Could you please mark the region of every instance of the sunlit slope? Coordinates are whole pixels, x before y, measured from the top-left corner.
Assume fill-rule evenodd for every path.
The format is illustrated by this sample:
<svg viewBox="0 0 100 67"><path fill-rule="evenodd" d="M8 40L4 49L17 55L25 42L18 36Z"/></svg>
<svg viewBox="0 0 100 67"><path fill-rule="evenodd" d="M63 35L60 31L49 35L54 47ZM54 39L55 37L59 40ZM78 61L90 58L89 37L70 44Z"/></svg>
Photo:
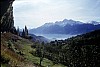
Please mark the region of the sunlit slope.
<svg viewBox="0 0 100 67"><path fill-rule="evenodd" d="M35 66L40 67L42 67L40 66L39 65L40 61L40 57L37 57L31 54L31 52L35 52L36 50L36 48L33 48L30 46L34 45L38 45L38 43L32 42L27 39L25 39L11 33L2 33L1 36L1 67L17 67L15 66L20 67L34 67L32 66L37 67ZM44 58L42 62L42 65L43 67L47 67L48 65L52 67L53 65L53 67L58 66L63 67L61 66L65 67L63 65L59 64L54 64L52 61L45 58Z"/></svg>

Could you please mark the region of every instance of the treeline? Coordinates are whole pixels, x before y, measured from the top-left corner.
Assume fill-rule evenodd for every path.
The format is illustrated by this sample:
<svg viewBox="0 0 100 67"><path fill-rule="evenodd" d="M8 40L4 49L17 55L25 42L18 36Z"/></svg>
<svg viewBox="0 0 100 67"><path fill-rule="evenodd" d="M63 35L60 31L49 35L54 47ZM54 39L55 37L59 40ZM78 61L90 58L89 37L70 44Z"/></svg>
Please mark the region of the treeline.
<svg viewBox="0 0 100 67"><path fill-rule="evenodd" d="M26 25L25 27L22 32L21 30L20 32L20 28L18 27L19 28L13 27L10 29L8 29L4 30L6 29L3 30L2 28L1 32L3 33L10 32L14 34L22 37L27 39L31 39L33 37L29 36L28 30Z"/></svg>
<svg viewBox="0 0 100 67"><path fill-rule="evenodd" d="M39 56L41 60L40 59L40 63L42 62L43 58L47 58L51 60L55 63L61 63L69 67L100 67L100 59L99 61L100 53L100 30L96 30L96 31L89 33L81 35L78 35L78 36L63 40L56 40L46 44L43 43L39 45L40 44L35 44L31 46L34 48L36 48L36 51L30 52L34 55Z"/></svg>
<svg viewBox="0 0 100 67"><path fill-rule="evenodd" d="M19 26L17 29L17 34L16 32L17 35L27 39L31 39L33 37L29 36L28 30L26 25L22 32L20 31L19 30Z"/></svg>

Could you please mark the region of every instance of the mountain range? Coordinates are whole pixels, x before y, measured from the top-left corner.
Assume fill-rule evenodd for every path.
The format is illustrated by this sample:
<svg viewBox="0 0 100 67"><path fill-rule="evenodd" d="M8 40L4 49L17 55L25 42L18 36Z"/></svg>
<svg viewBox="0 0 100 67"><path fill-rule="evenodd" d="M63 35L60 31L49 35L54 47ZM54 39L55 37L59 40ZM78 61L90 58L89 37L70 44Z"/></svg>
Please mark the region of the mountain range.
<svg viewBox="0 0 100 67"><path fill-rule="evenodd" d="M13 8L12 3L16 0L5 0L7 1L1 0L0 2L1 12L0 16L1 26L1 67L100 67L100 59L99 61L100 53L100 34L100 30L96 30L82 35L80 35L70 38L63 40L56 40L49 43L43 43L45 42L40 43L41 40L42 40L47 39L41 36L37 36L33 34L29 34L28 36L29 38L22 37L18 34L16 34L16 28L14 26L13 12ZM61 20L58 24L58 21L56 25L56 23L51 23L51 25L47 24L48 25L42 26L40 27L40 31L42 28L46 28L48 29L43 32L47 32L46 31L51 29L48 28L53 28L50 30L57 30L52 32L55 33L58 31L59 34L59 29L62 32L67 30L67 25L68 25L70 29L70 26L80 25L84 27L83 23L73 24L75 23L71 24L66 22L63 24L61 23L60 25ZM87 24L94 25L93 30L95 26L96 28L94 29L96 29L100 27L98 22L93 21L92 24L91 23L87 23ZM31 42L30 37L30 36L33 37ZM36 42L35 41L36 39L40 41ZM88 26L90 30L91 27ZM65 27L65 30L61 30L64 29ZM58 29L55 28L58 27ZM54 28L51 27L53 26ZM75 29L77 30L76 27ZM82 30L85 28L81 29ZM66 19L65 21L67 21ZM70 21L72 21L71 19ZM25 33L24 34L25 36Z"/></svg>
<svg viewBox="0 0 100 67"><path fill-rule="evenodd" d="M64 21L57 21L54 23L46 23L43 25L39 27L34 29L30 29L29 32L32 33L46 34L80 34L88 32L95 30L100 29L100 22L94 21L88 22L86 23L78 21L75 21L71 19L70 20L66 19L62 20Z"/></svg>

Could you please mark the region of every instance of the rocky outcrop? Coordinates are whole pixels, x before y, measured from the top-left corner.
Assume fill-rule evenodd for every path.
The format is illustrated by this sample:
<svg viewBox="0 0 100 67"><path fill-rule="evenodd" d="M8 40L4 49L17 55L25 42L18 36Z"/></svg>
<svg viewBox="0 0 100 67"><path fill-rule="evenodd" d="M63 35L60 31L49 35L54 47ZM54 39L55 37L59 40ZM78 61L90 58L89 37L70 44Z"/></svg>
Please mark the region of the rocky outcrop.
<svg viewBox="0 0 100 67"><path fill-rule="evenodd" d="M1 32L5 32L3 31L9 32L13 32L14 28L15 29L14 25L13 14L13 8L12 3L13 5L14 0L8 0L4 1L6 0L1 0L0 3L1 11L0 12L0 16L1 28Z"/></svg>

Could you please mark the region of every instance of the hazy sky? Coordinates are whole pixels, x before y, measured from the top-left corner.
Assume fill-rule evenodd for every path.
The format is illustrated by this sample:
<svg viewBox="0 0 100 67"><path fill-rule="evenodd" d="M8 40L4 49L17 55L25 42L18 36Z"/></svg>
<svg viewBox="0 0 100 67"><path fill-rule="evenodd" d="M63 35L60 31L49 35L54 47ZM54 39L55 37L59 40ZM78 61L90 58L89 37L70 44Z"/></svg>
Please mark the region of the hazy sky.
<svg viewBox="0 0 100 67"><path fill-rule="evenodd" d="M14 10L14 19L16 28L18 25L21 29L22 28L26 25L28 28L32 28L36 27L35 28L40 26L44 24L45 23L50 22L61 21L66 18L67 19L71 19L81 21L87 22L92 20L99 21L100 21L100 0L16 0L13 4L14 8L13 6Z"/></svg>

